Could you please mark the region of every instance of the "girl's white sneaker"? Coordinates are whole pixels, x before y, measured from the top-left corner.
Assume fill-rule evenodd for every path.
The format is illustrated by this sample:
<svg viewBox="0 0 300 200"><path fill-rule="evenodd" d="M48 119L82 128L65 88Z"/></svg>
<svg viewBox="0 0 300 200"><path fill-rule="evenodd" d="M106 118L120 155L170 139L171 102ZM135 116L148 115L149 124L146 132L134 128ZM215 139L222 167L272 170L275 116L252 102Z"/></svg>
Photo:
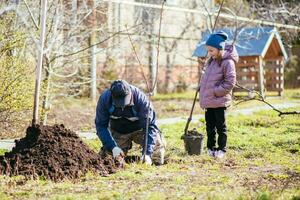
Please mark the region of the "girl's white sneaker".
<svg viewBox="0 0 300 200"><path fill-rule="evenodd" d="M225 156L225 152L221 150L217 150L219 151L215 151L215 157L220 158L224 158Z"/></svg>
<svg viewBox="0 0 300 200"><path fill-rule="evenodd" d="M214 157L215 155L215 153L216 151L209 149L208 150L208 155Z"/></svg>

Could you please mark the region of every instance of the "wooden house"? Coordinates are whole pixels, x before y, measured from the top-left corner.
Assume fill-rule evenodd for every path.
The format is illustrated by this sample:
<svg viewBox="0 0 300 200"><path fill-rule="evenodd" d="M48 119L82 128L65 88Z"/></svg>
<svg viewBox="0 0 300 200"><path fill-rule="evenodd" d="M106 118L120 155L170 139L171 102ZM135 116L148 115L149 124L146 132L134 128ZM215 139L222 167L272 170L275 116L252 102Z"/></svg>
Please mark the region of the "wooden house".
<svg viewBox="0 0 300 200"><path fill-rule="evenodd" d="M258 27L256 28L244 28L237 32L237 35L234 30L229 28L219 29L227 33L229 37L227 43L232 43L233 41L237 49L240 58L238 64L236 65L237 79L239 84L250 89L258 90L264 96L266 91L276 91L281 96L284 89L284 66L288 58L288 57L280 36L276 28L270 27ZM207 55L207 51L205 47L205 42L211 34L207 31L203 33L201 41L198 44L193 54L193 55L203 59ZM240 89L235 88L235 92Z"/></svg>

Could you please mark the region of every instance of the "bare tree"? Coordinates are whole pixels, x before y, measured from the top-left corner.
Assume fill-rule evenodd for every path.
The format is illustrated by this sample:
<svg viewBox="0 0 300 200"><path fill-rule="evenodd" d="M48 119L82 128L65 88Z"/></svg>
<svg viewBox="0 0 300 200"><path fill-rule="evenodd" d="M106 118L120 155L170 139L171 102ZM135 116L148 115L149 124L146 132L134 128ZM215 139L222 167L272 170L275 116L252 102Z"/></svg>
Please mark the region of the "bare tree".
<svg viewBox="0 0 300 200"><path fill-rule="evenodd" d="M250 7L251 12L258 18L260 18L284 24L294 25L299 26L300 22L300 5L298 0L285 0L287 1L279 0L264 0L260 1L254 0L248 0ZM297 31L290 30L284 29L280 29L281 34L283 34L285 39L286 46L290 46L295 39L299 36L297 32Z"/></svg>
<svg viewBox="0 0 300 200"><path fill-rule="evenodd" d="M174 65L175 59L178 54L177 48L179 43L183 44L182 43L182 41L178 39L177 38L181 38L185 36L187 32L191 35L193 35L195 31L196 30L192 28L196 26L198 27L195 23L194 14L189 14L185 16L185 22L181 28L181 30L179 34L176 38L172 39L165 39L163 40L163 44L166 55L166 69L164 83L164 88L163 92L167 93L171 92L170 85L171 78L172 74L172 66ZM196 8L197 4L195 0L194 1L190 1L188 6L191 8Z"/></svg>
<svg viewBox="0 0 300 200"><path fill-rule="evenodd" d="M104 48L108 34L102 34L100 38L95 39L95 33L98 33L106 28L106 5L98 1L85 0L75 1L49 0L47 27L45 46L43 81L43 108L45 117L50 107L51 101L59 96L72 96L85 95L84 92L89 93L89 90L83 90L88 87L92 80L94 88L95 86L95 62L91 61L91 55L98 54L99 50L95 49L91 52L87 51L92 47L101 46L100 43ZM28 57L35 58L37 45L38 35L36 31L39 27L40 10L35 1L31 0L14 3L8 2L4 5L9 8L12 7L18 17L15 23L18 28L27 32L26 45ZM93 62L93 68L88 68ZM95 96L95 88L93 90L93 96ZM90 71L93 71L93 76L90 75ZM99 24L103 25L95 28Z"/></svg>
<svg viewBox="0 0 300 200"><path fill-rule="evenodd" d="M147 44L148 57L147 57L149 69L150 81L150 85L153 85L155 81L157 60L156 56L157 54L155 46L157 42L155 37L153 37L156 33L158 30L156 23L159 18L159 14L160 14L159 10L152 8L137 8L135 12L135 23L142 23L142 27L145 27L142 29L138 30L138 34L147 36L146 42ZM161 0L142 0L138 2L156 4L160 5L161 4ZM154 88L154 93L156 92L156 88Z"/></svg>

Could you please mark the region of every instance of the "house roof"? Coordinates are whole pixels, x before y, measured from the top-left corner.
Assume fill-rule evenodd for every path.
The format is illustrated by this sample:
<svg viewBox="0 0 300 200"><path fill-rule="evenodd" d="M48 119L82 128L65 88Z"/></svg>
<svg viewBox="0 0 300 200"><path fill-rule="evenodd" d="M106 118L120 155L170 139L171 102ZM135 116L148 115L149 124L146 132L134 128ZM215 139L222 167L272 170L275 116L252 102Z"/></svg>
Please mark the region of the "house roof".
<svg viewBox="0 0 300 200"><path fill-rule="evenodd" d="M244 28L239 31L235 43L239 56L260 56L265 57L266 53L272 42L274 37L276 39L279 45L281 53L287 61L288 57L284 47L280 36L276 28L270 27L257 27L255 28ZM202 40L198 43L194 52L193 56L201 57L205 57L207 53L206 47L205 46L205 42L208 38L210 34L208 30L202 33ZM234 29L229 28L219 29L215 31L223 31L228 34L228 38L227 43L232 43L235 33Z"/></svg>

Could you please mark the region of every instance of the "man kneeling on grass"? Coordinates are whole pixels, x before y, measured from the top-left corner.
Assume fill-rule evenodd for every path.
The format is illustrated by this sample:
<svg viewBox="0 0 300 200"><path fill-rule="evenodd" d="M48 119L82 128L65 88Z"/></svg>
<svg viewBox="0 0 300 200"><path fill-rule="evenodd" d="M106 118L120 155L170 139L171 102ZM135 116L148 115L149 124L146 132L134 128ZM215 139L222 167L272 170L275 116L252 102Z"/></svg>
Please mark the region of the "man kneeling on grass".
<svg viewBox="0 0 300 200"><path fill-rule="evenodd" d="M111 85L110 89L105 90L100 97L97 105L95 122L96 126L97 134L103 145L102 149L105 153L112 154L114 158L124 158L128 151L132 146L133 141L142 146L142 155L146 147L146 154L141 156L141 160L150 166L152 163L152 159L154 164L160 165L164 163L165 141L161 133L156 124L155 112L152 105L144 93L135 86L131 85L124 80L116 80ZM149 117L148 133L145 134L147 118L147 113L150 108ZM145 147L145 138L147 135L147 144Z"/></svg>

